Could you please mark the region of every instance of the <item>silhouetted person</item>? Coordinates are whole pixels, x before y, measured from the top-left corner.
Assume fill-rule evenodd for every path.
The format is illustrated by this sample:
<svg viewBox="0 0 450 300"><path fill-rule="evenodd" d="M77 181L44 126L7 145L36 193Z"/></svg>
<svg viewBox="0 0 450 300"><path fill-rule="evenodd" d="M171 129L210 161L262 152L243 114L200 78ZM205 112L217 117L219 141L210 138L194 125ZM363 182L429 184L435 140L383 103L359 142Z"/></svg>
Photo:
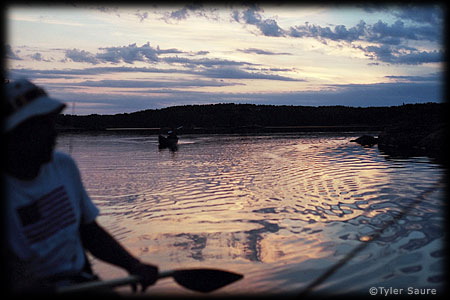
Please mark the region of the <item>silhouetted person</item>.
<svg viewBox="0 0 450 300"><path fill-rule="evenodd" d="M175 132L175 130L172 130L168 132L168 134L167 138L170 139L174 140L178 140L178 138Z"/></svg>
<svg viewBox="0 0 450 300"><path fill-rule="evenodd" d="M85 253L85 249L99 259L120 267L132 274L140 276L142 289L154 284L157 278L158 268L154 265L142 263L126 251L115 239L96 222L99 211L89 197L83 186L78 168L71 157L54 149L57 134L55 128L56 117L66 105L49 97L44 91L25 79L11 82L4 85L6 94L2 101L2 111L4 118L2 137L6 151L5 172L3 176L5 191L5 244L6 250L7 276L10 280L10 288L13 293L51 291L56 287L96 279Z"/></svg>

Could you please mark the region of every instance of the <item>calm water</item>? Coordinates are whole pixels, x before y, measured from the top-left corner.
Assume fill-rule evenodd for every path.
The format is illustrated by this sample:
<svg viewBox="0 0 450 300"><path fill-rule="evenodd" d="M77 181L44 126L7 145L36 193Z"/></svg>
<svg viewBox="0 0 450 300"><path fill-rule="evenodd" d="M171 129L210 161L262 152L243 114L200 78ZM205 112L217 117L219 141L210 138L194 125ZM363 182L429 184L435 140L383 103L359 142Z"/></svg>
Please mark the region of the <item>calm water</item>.
<svg viewBox="0 0 450 300"><path fill-rule="evenodd" d="M362 134L295 134L246 136L230 135L181 135L179 151L158 150L156 136L105 133L101 134L65 134L59 137L58 149L72 154L79 166L85 186L101 213L98 221L135 255L142 260L158 264L161 269L200 267L220 268L244 274L246 278L213 293L220 295L296 294L370 235L389 221L403 208L443 178L444 170L426 158L390 159L379 153L378 148L363 148L349 140ZM314 291L327 294L354 293L369 295L369 287L432 288L443 293L444 276L444 186L440 185L404 218L384 232L381 238L373 242ZM169 278L148 289L148 294L197 295L179 286ZM94 259L94 268L102 278L114 278L127 273Z"/></svg>

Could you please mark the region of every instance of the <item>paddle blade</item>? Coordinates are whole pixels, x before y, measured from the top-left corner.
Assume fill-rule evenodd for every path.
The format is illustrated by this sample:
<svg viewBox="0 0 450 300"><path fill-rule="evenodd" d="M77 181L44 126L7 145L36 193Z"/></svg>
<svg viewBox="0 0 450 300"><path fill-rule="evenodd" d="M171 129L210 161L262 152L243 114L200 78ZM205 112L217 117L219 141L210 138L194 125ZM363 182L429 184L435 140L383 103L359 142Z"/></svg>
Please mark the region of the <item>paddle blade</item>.
<svg viewBox="0 0 450 300"><path fill-rule="evenodd" d="M243 278L243 275L226 271L219 270L213 269L190 269L186 270L175 270L173 276L174 280L179 284L185 288L205 293L210 292L225 286Z"/></svg>

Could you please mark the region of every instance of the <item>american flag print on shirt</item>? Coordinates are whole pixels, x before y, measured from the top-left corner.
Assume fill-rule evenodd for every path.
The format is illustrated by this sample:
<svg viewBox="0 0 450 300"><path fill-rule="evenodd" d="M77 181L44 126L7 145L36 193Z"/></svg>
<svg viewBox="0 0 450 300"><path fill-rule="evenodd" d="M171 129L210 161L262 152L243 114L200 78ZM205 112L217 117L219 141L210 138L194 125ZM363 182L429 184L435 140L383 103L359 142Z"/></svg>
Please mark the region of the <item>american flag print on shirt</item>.
<svg viewBox="0 0 450 300"><path fill-rule="evenodd" d="M68 196L64 186L60 186L29 205L21 207L17 209L18 214L23 226L23 232L27 239L32 244L42 241L50 237L62 229L76 222L76 217Z"/></svg>

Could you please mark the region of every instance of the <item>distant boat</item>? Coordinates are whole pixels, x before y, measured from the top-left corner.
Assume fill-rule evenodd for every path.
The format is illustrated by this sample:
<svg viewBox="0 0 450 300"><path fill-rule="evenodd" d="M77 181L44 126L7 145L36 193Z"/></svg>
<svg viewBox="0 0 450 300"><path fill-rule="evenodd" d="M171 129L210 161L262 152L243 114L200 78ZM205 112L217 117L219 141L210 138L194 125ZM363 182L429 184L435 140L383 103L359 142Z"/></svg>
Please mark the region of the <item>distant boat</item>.
<svg viewBox="0 0 450 300"><path fill-rule="evenodd" d="M159 148L161 149L168 148L172 150L176 150L178 142L178 137L173 133L168 133L170 134L166 137L160 134L158 137L159 144Z"/></svg>

